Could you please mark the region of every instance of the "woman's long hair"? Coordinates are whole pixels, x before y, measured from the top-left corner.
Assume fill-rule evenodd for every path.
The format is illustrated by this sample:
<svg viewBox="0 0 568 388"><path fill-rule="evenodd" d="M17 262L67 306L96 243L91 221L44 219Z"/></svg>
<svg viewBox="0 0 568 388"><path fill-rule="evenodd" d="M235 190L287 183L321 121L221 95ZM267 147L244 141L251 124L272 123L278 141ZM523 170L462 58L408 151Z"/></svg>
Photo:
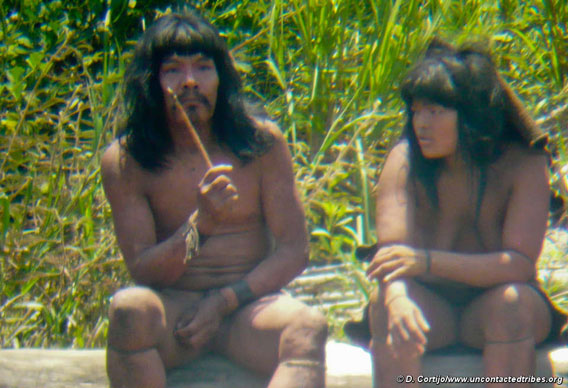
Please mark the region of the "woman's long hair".
<svg viewBox="0 0 568 388"><path fill-rule="evenodd" d="M219 142L226 145L244 164L269 150L273 142L273 136L267 132L258 129L246 108L241 93L241 79L234 66L224 41L213 26L203 19L191 13L181 14L171 14L158 19L144 34L136 47L133 60L126 71L124 93L124 116L118 132L119 137L126 136L126 149L142 167L151 171L167 166L167 156L173 149L173 142L167 124L164 106L164 97L159 81L159 67L165 59L173 54L186 55L201 53L213 59L219 79L219 86L213 120L213 131Z"/></svg>
<svg viewBox="0 0 568 388"><path fill-rule="evenodd" d="M502 155L507 144L518 143L528 147L533 145L533 135L537 133L520 102L498 74L489 54L473 46L457 49L435 38L430 45L423 59L412 68L401 84L401 94L406 106L407 119L402 136L409 144L411 182L422 184L431 205L436 209L439 204L436 184L442 165L442 159L426 159L421 152L412 124L413 114L411 108L413 101L417 99L424 99L456 110L458 114L458 141L457 152L468 167L475 195L475 218L477 223L483 198L486 182L487 167ZM519 124L519 114L525 115L526 127Z"/></svg>

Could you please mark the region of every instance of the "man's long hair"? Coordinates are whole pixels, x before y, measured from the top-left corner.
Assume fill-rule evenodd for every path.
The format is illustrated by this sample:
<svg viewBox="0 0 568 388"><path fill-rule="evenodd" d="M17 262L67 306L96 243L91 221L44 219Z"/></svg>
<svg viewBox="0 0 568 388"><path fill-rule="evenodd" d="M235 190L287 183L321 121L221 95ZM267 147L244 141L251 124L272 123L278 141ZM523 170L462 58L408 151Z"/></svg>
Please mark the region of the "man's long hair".
<svg viewBox="0 0 568 388"><path fill-rule="evenodd" d="M412 125L413 113L411 107L414 100L423 99L457 110L458 115L458 139L457 152L467 165L473 179L471 181L478 189L471 192L476 193L475 218L478 218L485 188L487 167L500 157L508 144L517 143L526 147L543 145L537 137L540 133L518 99L499 75L492 61L490 54L477 46L469 46L457 49L438 39L434 39L429 46L423 59L412 68L401 84L401 94L406 106L406 115L407 119L402 136L409 143L411 182L420 182L425 190L430 203L435 209L439 205L436 184L442 165L442 159L426 159L422 153ZM524 121L519 119L520 114Z"/></svg>
<svg viewBox="0 0 568 388"><path fill-rule="evenodd" d="M133 59L126 71L124 90L124 104L125 114L118 132L119 137L125 136L127 150L142 167L149 170L155 170L167 166L167 155L173 151L173 142L167 124L165 112L164 97L159 80L159 72L162 62L173 54L186 55L201 53L214 61L219 79L219 85L216 104L213 117L213 133L221 144L225 144L242 162L246 163L269 150L273 142L273 137L267 132L259 129L248 112L241 94L241 79L233 63L225 43L214 26L191 12L184 14L170 14L160 18L144 33L135 50Z"/></svg>

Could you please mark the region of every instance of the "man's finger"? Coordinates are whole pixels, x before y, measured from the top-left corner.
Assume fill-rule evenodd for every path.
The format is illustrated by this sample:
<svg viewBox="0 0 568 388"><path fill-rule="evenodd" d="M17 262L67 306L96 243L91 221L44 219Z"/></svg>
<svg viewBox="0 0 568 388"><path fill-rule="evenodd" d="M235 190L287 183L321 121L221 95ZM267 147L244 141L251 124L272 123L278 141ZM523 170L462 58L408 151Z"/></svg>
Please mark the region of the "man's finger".
<svg viewBox="0 0 568 388"><path fill-rule="evenodd" d="M228 189L221 193L220 193L218 198L220 203L224 204L221 207L225 206L226 203L229 203L232 207L232 205L238 198L239 197L237 192L229 189Z"/></svg>
<svg viewBox="0 0 568 388"><path fill-rule="evenodd" d="M194 335L190 338L190 342L192 346L196 348L200 348L204 346L210 340L211 336L211 331L207 329L204 329Z"/></svg>
<svg viewBox="0 0 568 388"><path fill-rule="evenodd" d="M218 176L228 174L233 171L233 167L232 165L224 164L218 164L220 165L216 165L211 168L207 170L203 178L200 183L200 187L202 185L208 184L214 181Z"/></svg>
<svg viewBox="0 0 568 388"><path fill-rule="evenodd" d="M211 183L207 184L209 192L213 193L217 192L221 192L231 185L234 189L234 186L231 180L228 176L223 174L216 177Z"/></svg>

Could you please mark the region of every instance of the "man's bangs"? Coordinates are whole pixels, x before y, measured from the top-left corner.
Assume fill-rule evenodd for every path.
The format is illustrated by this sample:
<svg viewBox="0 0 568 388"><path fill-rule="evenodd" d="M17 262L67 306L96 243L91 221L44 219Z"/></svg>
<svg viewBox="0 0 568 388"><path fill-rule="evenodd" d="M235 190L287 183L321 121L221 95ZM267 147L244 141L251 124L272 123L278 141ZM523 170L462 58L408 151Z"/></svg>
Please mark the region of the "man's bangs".
<svg viewBox="0 0 568 388"><path fill-rule="evenodd" d="M179 21L175 21L175 25L163 28L156 37L153 48L154 58L158 59L158 64L165 58L173 54L182 55L189 55L201 53L209 57L214 58L216 53L221 51L220 43L216 37L215 32L205 26L197 25L191 25L186 22Z"/></svg>
<svg viewBox="0 0 568 388"><path fill-rule="evenodd" d="M449 107L456 107L459 101L459 95L455 84L447 67L439 61L431 61L424 61L421 65L413 69L405 79L401 86L401 95L404 101L410 106L415 99L423 99Z"/></svg>

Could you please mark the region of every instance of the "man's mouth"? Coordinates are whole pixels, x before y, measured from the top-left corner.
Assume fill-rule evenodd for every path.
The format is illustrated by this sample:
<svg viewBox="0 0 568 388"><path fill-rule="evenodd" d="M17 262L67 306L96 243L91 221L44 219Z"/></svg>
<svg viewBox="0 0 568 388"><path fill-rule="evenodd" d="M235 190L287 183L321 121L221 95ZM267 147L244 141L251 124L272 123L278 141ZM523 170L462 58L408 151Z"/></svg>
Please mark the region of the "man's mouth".
<svg viewBox="0 0 568 388"><path fill-rule="evenodd" d="M205 97L201 95L197 95L185 96L182 95L180 99L181 104L185 107L189 107L199 105L204 105L208 108L210 106L209 102Z"/></svg>

